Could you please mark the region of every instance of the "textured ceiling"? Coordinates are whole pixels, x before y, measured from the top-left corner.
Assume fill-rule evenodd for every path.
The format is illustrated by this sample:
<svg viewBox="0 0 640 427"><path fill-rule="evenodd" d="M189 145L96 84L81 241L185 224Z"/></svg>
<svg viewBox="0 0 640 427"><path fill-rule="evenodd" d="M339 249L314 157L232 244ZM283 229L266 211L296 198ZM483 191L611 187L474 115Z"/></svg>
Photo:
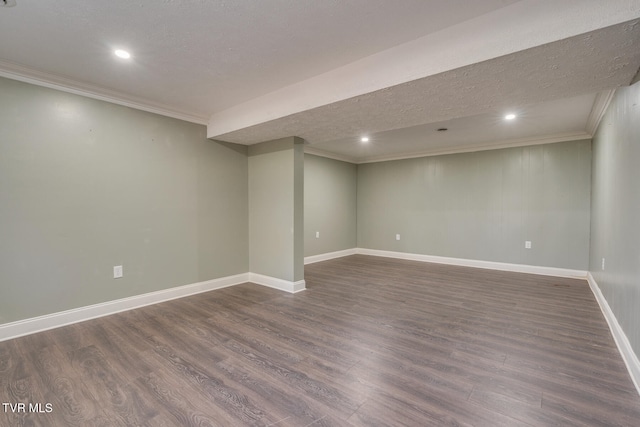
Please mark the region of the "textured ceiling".
<svg viewBox="0 0 640 427"><path fill-rule="evenodd" d="M244 144L251 144L290 135L300 136L313 145L345 137L357 138L364 133L373 133L481 114L487 111L499 116L506 110L545 101L561 99L599 91L629 84L640 64L640 23L633 21L479 63L399 85L266 122L215 137L222 140Z"/></svg>
<svg viewBox="0 0 640 427"><path fill-rule="evenodd" d="M135 100L142 100L206 119L213 113L380 51L510 4L517 0L393 0L259 0L118 0L102 1L68 0L45 1L17 0L17 7L0 9L0 60L122 93ZM128 65L114 61L110 51L118 46L131 50L134 59Z"/></svg>
<svg viewBox="0 0 640 427"><path fill-rule="evenodd" d="M307 141L309 149L358 162L394 157L522 143L532 138L561 140L567 135L589 135L589 121L603 96L595 97L598 92L629 84L640 67L640 23L640 0L322 0L115 0L107 2L76 0L39 1L19 0L14 8L0 7L0 75L208 125L208 137L246 145L286 136L300 136ZM495 123L507 108L531 113L507 130ZM112 50L124 47L133 53L132 61L115 60ZM453 127L446 136L424 132L441 123ZM355 142L364 132L373 138L366 150Z"/></svg>
<svg viewBox="0 0 640 427"><path fill-rule="evenodd" d="M528 105L520 104L518 108L507 109L393 130L367 134L370 140L366 143L362 143L359 138L344 138L307 146L308 152L334 157L358 163L397 158L495 148L536 143L552 142L589 137L585 130L596 95L588 94L569 98ZM518 114L517 120L507 121L503 118L507 111ZM437 131L443 128L447 131Z"/></svg>

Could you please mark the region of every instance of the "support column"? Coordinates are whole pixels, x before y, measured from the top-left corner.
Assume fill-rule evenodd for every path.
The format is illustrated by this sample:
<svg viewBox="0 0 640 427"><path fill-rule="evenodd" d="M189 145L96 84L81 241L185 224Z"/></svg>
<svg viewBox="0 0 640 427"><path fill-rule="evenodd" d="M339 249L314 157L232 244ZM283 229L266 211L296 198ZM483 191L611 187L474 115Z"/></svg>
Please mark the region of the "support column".
<svg viewBox="0 0 640 427"><path fill-rule="evenodd" d="M252 281L291 292L296 292L305 289L304 274L303 185L304 176L303 139L296 137L290 137L249 146L249 261Z"/></svg>

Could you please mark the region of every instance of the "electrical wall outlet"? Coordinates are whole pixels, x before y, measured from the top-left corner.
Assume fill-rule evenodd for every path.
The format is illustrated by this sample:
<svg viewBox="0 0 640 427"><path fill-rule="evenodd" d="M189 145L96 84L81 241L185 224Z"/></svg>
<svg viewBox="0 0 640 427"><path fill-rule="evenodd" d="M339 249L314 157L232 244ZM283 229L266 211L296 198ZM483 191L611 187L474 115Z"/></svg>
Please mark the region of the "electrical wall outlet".
<svg viewBox="0 0 640 427"><path fill-rule="evenodd" d="M320 237L320 232L318 231L316 231L315 237L318 238Z"/></svg>
<svg viewBox="0 0 640 427"><path fill-rule="evenodd" d="M123 266L119 265L121 266L114 266L113 269L113 273L114 279L121 278L123 277Z"/></svg>
<svg viewBox="0 0 640 427"><path fill-rule="evenodd" d="M532 245L531 241L525 241L525 248L527 249L531 249Z"/></svg>
<svg viewBox="0 0 640 427"><path fill-rule="evenodd" d="M399 241L400 239L400 234L396 234L396 240Z"/></svg>

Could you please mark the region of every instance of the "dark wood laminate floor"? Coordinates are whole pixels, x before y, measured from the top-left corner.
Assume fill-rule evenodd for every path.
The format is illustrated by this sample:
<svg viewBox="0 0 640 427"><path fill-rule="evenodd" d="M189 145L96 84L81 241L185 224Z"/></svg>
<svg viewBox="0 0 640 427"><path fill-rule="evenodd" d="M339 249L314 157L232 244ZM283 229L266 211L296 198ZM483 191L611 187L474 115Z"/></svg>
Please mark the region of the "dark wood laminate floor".
<svg viewBox="0 0 640 427"><path fill-rule="evenodd" d="M51 403L54 412L33 414L0 413L0 425L71 426L426 426L430 425L533 426L569 425L640 426L640 400L612 339L604 319L585 281L437 265L358 255L306 266L307 291L292 295L249 283L98 319L0 343L0 400L6 403Z"/></svg>

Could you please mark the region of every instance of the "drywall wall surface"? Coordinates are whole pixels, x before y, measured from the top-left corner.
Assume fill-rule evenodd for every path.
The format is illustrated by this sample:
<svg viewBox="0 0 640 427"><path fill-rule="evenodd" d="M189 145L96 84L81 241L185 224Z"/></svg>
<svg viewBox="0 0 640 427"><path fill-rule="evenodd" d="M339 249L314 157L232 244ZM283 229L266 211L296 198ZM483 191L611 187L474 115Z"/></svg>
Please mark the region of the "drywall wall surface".
<svg viewBox="0 0 640 427"><path fill-rule="evenodd" d="M304 256L310 256L354 248L357 246L356 214L357 206L357 165L314 155L304 154ZM320 237L315 237L318 232Z"/></svg>
<svg viewBox="0 0 640 427"><path fill-rule="evenodd" d="M223 277L249 271L248 204L248 146L209 140L198 145L198 162L197 166L198 176L198 261L199 281L204 281L212 278Z"/></svg>
<svg viewBox="0 0 640 427"><path fill-rule="evenodd" d="M304 190L304 171L305 167L304 160L304 141L299 138L295 138L293 147L294 153L294 261L294 282L298 282L304 280Z"/></svg>
<svg viewBox="0 0 640 427"><path fill-rule="evenodd" d="M0 257L0 324L249 271L248 270L247 205L247 161L246 148L207 140L205 127L67 93L7 79L0 78ZM113 266L123 265L124 277L113 279Z"/></svg>
<svg viewBox="0 0 640 427"><path fill-rule="evenodd" d="M302 234L302 224L303 220L302 201L303 182L297 182L303 179L302 141L294 137L290 137L249 146L249 253L251 272L293 282L303 279L303 249L299 236L296 243L296 233Z"/></svg>
<svg viewBox="0 0 640 427"><path fill-rule="evenodd" d="M358 247L365 248L477 260L585 270L588 264L590 209L590 177L591 145L589 140L401 160L358 165L358 200L357 213ZM531 249L525 249L525 241L531 241Z"/></svg>
<svg viewBox="0 0 640 427"><path fill-rule="evenodd" d="M632 86L618 89L601 122L593 140L593 182L590 262L589 269L630 342L635 353L640 355L640 167L640 84L636 83Z"/></svg>

